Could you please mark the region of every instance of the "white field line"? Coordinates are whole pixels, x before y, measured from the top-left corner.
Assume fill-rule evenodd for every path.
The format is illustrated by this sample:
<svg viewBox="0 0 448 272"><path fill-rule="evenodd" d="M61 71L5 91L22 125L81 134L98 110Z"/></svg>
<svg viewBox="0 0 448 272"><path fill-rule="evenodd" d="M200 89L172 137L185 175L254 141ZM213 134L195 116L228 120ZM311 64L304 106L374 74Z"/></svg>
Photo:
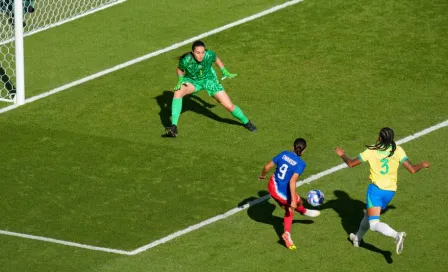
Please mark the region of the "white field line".
<svg viewBox="0 0 448 272"><path fill-rule="evenodd" d="M15 100L4 98L0 98L0 101L4 102L13 103L14 101Z"/></svg>
<svg viewBox="0 0 448 272"><path fill-rule="evenodd" d="M87 249L91 250L100 251L119 254L126 255L131 255L128 251L113 249L93 246L72 242L60 240L39 236L30 235L2 230L0 230L0 234L19 237L29 239L36 240L53 243L60 244L65 246L69 246Z"/></svg>
<svg viewBox="0 0 448 272"><path fill-rule="evenodd" d="M261 12L228 24L180 42L137 58L115 66L91 75L72 82L36 96L26 99L24 104L30 103L45 97L55 94L73 87L95 79L119 70L162 54L176 49L188 44L190 44L196 40L204 38L234 27L259 18L303 1L305 0L292 0L276 6ZM17 104L0 109L0 114L19 107Z"/></svg>
<svg viewBox="0 0 448 272"><path fill-rule="evenodd" d="M267 195L249 202L242 206L240 206L230 210L223 214L213 217L194 225L188 227L182 230L173 233L165 237L131 251L120 250L81 244L78 243L60 240L45 237L0 230L0 234L36 240L53 243L92 250L112 253L124 255L135 255L157 246L168 242L176 238L220 220L224 219L232 215L269 199L271 195ZM448 120L445 121L397 141L397 144L402 144L413 140L437 130L448 126ZM333 173L347 167L344 163L311 176L303 180L296 183L298 187Z"/></svg>
<svg viewBox="0 0 448 272"><path fill-rule="evenodd" d="M118 0L118 1L96 8L89 11L81 14L61 21L56 23L50 24L44 27L28 32L23 36L25 37L30 36L45 30L70 22L83 17L97 12L113 6L119 4L123 3L128 0ZM5 40L1 42L0 41L0 45L1 45L14 41L14 38L10 38L12 39Z"/></svg>
<svg viewBox="0 0 448 272"><path fill-rule="evenodd" d="M135 255L181 236L190 232L196 230L212 223L226 218L234 214L267 200L271 197L267 195L241 206L233 209L225 213L206 220L179 231L160 239L131 251L127 251L93 246L50 238L0 230L0 234L54 243L93 250L113 253L125 255ZM26 100L24 104L29 103L48 96L97 78L161 54L175 49L207 36L212 35L227 29L255 19L271 13L286 7L304 1L302 0L290 1L267 10L205 33L168 47L116 66L95 74L73 82ZM402 144L418 138L429 133L444 127L448 126L448 120L397 141L397 144ZM297 182L297 187L308 183L345 168L346 164L341 164L314 175L302 181ZM0 109L0 114L18 107L14 105Z"/></svg>
<svg viewBox="0 0 448 272"><path fill-rule="evenodd" d="M146 245L136 249L130 252L131 256L142 252L159 245L167 242L175 238L208 225L219 220L224 219L234 214L257 204L266 200L270 198L270 195L267 195L260 198L250 202L242 206L232 209L225 213L206 220L197 224L191 226L187 228L176 232L170 235ZM397 144L402 144L411 141L429 133L444 127L448 126L448 120L443 122L397 141ZM304 184L306 184L318 179L347 167L345 163L339 165L319 173L311 176L303 180L296 183L298 187Z"/></svg>

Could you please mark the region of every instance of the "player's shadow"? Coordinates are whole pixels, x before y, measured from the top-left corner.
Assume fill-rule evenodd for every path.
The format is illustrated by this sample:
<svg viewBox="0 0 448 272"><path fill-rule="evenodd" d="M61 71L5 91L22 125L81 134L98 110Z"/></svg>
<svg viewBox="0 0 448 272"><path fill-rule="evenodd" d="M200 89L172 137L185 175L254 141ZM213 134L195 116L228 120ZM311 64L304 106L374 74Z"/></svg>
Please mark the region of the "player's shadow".
<svg viewBox="0 0 448 272"><path fill-rule="evenodd" d="M284 246L284 242L281 236L284 231L283 217L273 215L274 211L277 207L281 209L280 207L267 201L264 201L255 205L251 205L248 209L247 213L250 218L255 221L269 225L273 227L276 233L279 238L278 243ZM315 222L311 220L293 219L293 224L297 223L304 224L311 224ZM238 205L240 206L250 203L258 198L253 197L244 200ZM258 194L260 198L269 194L267 191L259 191ZM295 217L301 216L297 212Z"/></svg>
<svg viewBox="0 0 448 272"><path fill-rule="evenodd" d="M321 210L328 209L332 209L338 214L341 219L342 226L347 234L347 238L350 233L356 233L358 229L360 223L364 216L364 211L366 204L359 200L351 198L346 192L339 190L335 190L334 193L337 199L330 200L321 205L319 209ZM363 240L360 244L360 247L367 249L374 252L382 254L385 259L387 263L391 264L393 262L391 252L382 250L371 244L367 243ZM390 209L395 209L395 206L389 205L382 213L386 212ZM348 242L352 243L349 239L348 237Z"/></svg>
<svg viewBox="0 0 448 272"><path fill-rule="evenodd" d="M208 109L215 107L217 105L209 103L196 95L188 95L183 97L182 106L182 112L191 111L203 115L216 121L229 124L234 125L242 126L242 124L235 120L221 117ZM173 96L173 91L165 90L162 94L155 97L156 100L160 108L159 117L160 115L160 120L163 126L167 127L171 125L171 119L170 121L171 113L171 107Z"/></svg>

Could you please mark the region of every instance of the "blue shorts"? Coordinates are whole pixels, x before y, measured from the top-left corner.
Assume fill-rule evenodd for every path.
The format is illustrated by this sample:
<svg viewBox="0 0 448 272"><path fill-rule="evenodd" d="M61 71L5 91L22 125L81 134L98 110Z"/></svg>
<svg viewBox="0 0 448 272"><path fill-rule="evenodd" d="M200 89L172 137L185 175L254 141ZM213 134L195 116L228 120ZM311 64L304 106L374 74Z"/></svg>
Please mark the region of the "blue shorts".
<svg viewBox="0 0 448 272"><path fill-rule="evenodd" d="M368 188L367 189L366 198L367 208L377 207L381 207L383 211L391 201L395 195L395 191L383 190L379 188L374 184L369 184Z"/></svg>

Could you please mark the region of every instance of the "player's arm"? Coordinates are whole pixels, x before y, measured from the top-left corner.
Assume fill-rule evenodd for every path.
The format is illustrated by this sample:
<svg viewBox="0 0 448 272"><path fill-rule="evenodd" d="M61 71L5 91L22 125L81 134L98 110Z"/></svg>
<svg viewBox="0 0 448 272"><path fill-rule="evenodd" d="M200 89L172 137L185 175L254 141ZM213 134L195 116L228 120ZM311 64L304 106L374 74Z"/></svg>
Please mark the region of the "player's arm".
<svg viewBox="0 0 448 272"><path fill-rule="evenodd" d="M224 65L221 59L217 56L216 55L216 60L215 62L217 66L221 69L224 68Z"/></svg>
<svg viewBox="0 0 448 272"><path fill-rule="evenodd" d="M180 77L182 76L183 77L185 73L186 72L182 71L179 67L177 67L176 72L179 78Z"/></svg>
<svg viewBox="0 0 448 272"><path fill-rule="evenodd" d="M177 84L174 89L174 90L178 90L182 87L181 86L184 76L185 72L180 69L180 67L177 67L176 72L178 76L178 80Z"/></svg>
<svg viewBox="0 0 448 272"><path fill-rule="evenodd" d="M275 166L275 163L272 161L271 161L267 163L263 168L261 173L259 177L259 180L263 180L268 172L269 172L270 169Z"/></svg>
<svg viewBox="0 0 448 272"><path fill-rule="evenodd" d="M339 157L340 156L349 167L354 167L362 163L361 161L358 157L354 158L353 159L347 156L342 148L336 146L335 151Z"/></svg>
<svg viewBox="0 0 448 272"><path fill-rule="evenodd" d="M216 64L220 69L223 75L222 80L226 78L232 78L236 76L237 76L237 74L233 74L228 71L225 67L224 64L218 56L216 56L216 60L215 62Z"/></svg>
<svg viewBox="0 0 448 272"><path fill-rule="evenodd" d="M289 184L291 195L291 203L290 205L294 210L297 206L297 202L296 195L297 197L296 190L296 183L299 178L299 174L295 173L294 173L290 180Z"/></svg>
<svg viewBox="0 0 448 272"><path fill-rule="evenodd" d="M415 165L411 163L407 158L402 164L411 174L415 174L416 173L422 169L425 168L429 168L430 166L429 162L424 161L420 163Z"/></svg>

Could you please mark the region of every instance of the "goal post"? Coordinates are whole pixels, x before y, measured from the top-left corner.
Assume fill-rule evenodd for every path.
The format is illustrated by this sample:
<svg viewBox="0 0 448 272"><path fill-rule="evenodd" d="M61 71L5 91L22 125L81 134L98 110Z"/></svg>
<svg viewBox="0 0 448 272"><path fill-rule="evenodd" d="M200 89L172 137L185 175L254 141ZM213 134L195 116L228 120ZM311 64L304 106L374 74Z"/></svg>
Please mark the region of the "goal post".
<svg viewBox="0 0 448 272"><path fill-rule="evenodd" d="M60 0L0 0L0 101L14 103L21 105L25 103L25 66L24 37L29 36L48 29L77 19L112 6L127 1L125 0L78 0L74 1Z"/></svg>
<svg viewBox="0 0 448 272"><path fill-rule="evenodd" d="M16 94L10 92L8 98L13 100L19 105L23 105L25 100L25 93L24 58L24 47L23 26L22 22L23 22L23 1L14 1L14 11L15 41L15 50L16 72Z"/></svg>

